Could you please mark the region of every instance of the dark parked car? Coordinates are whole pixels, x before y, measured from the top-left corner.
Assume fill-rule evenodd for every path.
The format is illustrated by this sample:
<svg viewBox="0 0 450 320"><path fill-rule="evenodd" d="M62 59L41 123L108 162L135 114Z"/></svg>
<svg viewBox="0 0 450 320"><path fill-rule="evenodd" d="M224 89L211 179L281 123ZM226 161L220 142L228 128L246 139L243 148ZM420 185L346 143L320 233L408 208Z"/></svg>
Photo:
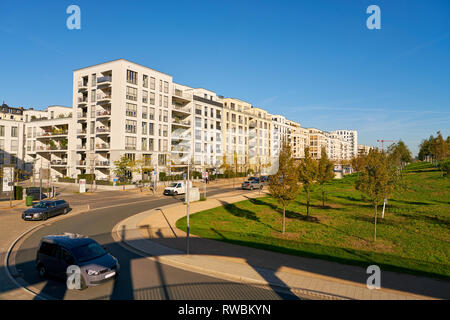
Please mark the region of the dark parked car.
<svg viewBox="0 0 450 320"><path fill-rule="evenodd" d="M42 191L41 198L42 199L39 199L40 192L40 188L36 187L31 187L26 189L26 195L28 196L32 196L33 201L34 200L41 200L46 198L47 197Z"/></svg>
<svg viewBox="0 0 450 320"><path fill-rule="evenodd" d="M250 181L246 181L242 183L242 189L252 190L257 189L261 189L263 188L263 184L256 180L252 180Z"/></svg>
<svg viewBox="0 0 450 320"><path fill-rule="evenodd" d="M44 201L41 201L37 204L30 208L26 210L22 213L22 219L27 220L46 220L50 217L56 216L62 214L67 214L69 211L69 204L64 200L48 200Z"/></svg>
<svg viewBox="0 0 450 320"><path fill-rule="evenodd" d="M249 176L248 181L259 181L259 178L257 177L250 177Z"/></svg>
<svg viewBox="0 0 450 320"><path fill-rule="evenodd" d="M36 267L41 277L52 275L65 280L67 279L67 268L72 265L78 266L81 272L80 283L81 289L85 289L86 287L100 285L108 280L116 278L120 271L120 266L117 259L111 255L93 239L78 234L68 233L60 235L52 235L46 236L41 240L37 254L36 261Z"/></svg>

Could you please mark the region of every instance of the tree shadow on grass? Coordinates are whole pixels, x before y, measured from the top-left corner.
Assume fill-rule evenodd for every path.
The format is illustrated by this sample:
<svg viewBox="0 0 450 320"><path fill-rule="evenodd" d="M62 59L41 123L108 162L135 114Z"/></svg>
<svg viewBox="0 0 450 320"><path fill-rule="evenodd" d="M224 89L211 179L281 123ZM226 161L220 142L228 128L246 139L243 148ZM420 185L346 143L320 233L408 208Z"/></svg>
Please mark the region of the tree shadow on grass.
<svg viewBox="0 0 450 320"><path fill-rule="evenodd" d="M288 210L285 211L286 218L299 220L317 223L320 221L317 217L305 215L294 211ZM266 202L256 198L248 198L251 203L256 205L267 206L271 208L273 210L277 212L282 216L283 215L283 211L281 207L276 205L275 204Z"/></svg>
<svg viewBox="0 0 450 320"><path fill-rule="evenodd" d="M430 223L445 226L446 228L450 227L450 221L438 218L437 216L421 215L411 215L403 213L395 213L395 215L404 217L408 219L413 219L418 221L422 221L426 223Z"/></svg>
<svg viewBox="0 0 450 320"><path fill-rule="evenodd" d="M391 204L392 207L392 203L401 203L411 205L433 205L433 203L426 202L414 201L410 201L394 199L390 199L389 201Z"/></svg>

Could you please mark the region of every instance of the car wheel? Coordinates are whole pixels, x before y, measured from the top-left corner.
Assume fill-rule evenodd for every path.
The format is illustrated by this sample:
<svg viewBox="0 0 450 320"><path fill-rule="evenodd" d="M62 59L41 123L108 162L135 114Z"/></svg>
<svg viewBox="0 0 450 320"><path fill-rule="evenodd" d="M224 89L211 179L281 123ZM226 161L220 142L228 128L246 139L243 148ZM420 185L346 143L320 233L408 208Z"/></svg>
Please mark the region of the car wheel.
<svg viewBox="0 0 450 320"><path fill-rule="evenodd" d="M176 191L172 194L175 196L179 195L178 194L178 192Z"/></svg>
<svg viewBox="0 0 450 320"><path fill-rule="evenodd" d="M40 264L38 267L38 271L39 275L41 278L45 278L47 275L47 271L44 265Z"/></svg>
<svg viewBox="0 0 450 320"><path fill-rule="evenodd" d="M68 212L68 208L64 208L63 214L67 214Z"/></svg>
<svg viewBox="0 0 450 320"><path fill-rule="evenodd" d="M44 213L42 217L42 221L43 219L44 221L48 219L48 214L46 213Z"/></svg>

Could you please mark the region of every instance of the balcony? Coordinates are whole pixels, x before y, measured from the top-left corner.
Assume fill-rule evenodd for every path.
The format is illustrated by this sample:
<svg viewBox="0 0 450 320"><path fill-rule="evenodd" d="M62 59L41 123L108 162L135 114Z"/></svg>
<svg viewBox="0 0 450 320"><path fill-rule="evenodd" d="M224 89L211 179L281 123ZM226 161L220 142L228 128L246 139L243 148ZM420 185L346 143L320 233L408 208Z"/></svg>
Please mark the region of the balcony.
<svg viewBox="0 0 450 320"><path fill-rule="evenodd" d="M105 110L101 111L97 111L96 116L99 118L105 117L109 117L111 114L111 110Z"/></svg>
<svg viewBox="0 0 450 320"><path fill-rule="evenodd" d="M179 102L186 103L192 101L192 95L191 93L183 92L182 90L174 88L173 93L173 99L176 100L181 101Z"/></svg>
<svg viewBox="0 0 450 320"><path fill-rule="evenodd" d="M67 150L67 146L50 146L46 145L48 146L40 146L36 147L36 151L39 152L52 152L50 151L57 152L64 152Z"/></svg>
<svg viewBox="0 0 450 320"><path fill-rule="evenodd" d="M79 166L86 166L86 160L78 160L77 162L76 160L76 165Z"/></svg>
<svg viewBox="0 0 450 320"><path fill-rule="evenodd" d="M191 125L191 121L189 120L183 120L175 118L173 118L172 121L172 125L176 125L181 126L190 127Z"/></svg>
<svg viewBox="0 0 450 320"><path fill-rule="evenodd" d="M125 148L125 150L136 150L136 145L126 145Z"/></svg>
<svg viewBox="0 0 450 320"><path fill-rule="evenodd" d="M177 112L179 112L185 114L191 114L191 108L189 107L185 107L181 105L177 104L172 104L172 111Z"/></svg>
<svg viewBox="0 0 450 320"><path fill-rule="evenodd" d="M110 128L108 127L97 127L96 129L96 133L99 134L109 134L110 132Z"/></svg>
<svg viewBox="0 0 450 320"><path fill-rule="evenodd" d="M97 94L97 102L100 104L106 103L110 103L111 99L111 95L107 95Z"/></svg>
<svg viewBox="0 0 450 320"><path fill-rule="evenodd" d="M85 135L87 133L86 129L77 129L77 135Z"/></svg>
<svg viewBox="0 0 450 320"><path fill-rule="evenodd" d="M97 150L108 149L110 148L110 144L104 143L98 143L97 145L96 143L96 148Z"/></svg>
<svg viewBox="0 0 450 320"><path fill-rule="evenodd" d="M97 78L97 86L107 86L112 84L112 76L105 76Z"/></svg>
<svg viewBox="0 0 450 320"><path fill-rule="evenodd" d="M77 151L82 151L86 150L86 145L77 145Z"/></svg>
<svg viewBox="0 0 450 320"><path fill-rule="evenodd" d="M78 90L81 91L87 90L88 86L87 82L83 81L78 81Z"/></svg>
<svg viewBox="0 0 450 320"><path fill-rule="evenodd" d="M50 162L51 166L66 166L67 164L67 160L53 160Z"/></svg>
<svg viewBox="0 0 450 320"><path fill-rule="evenodd" d="M110 162L108 161L96 161L95 164L95 166L100 167L108 167L110 166Z"/></svg>
<svg viewBox="0 0 450 320"><path fill-rule="evenodd" d="M87 104L88 100L87 97L78 97L78 103L79 105L83 105Z"/></svg>

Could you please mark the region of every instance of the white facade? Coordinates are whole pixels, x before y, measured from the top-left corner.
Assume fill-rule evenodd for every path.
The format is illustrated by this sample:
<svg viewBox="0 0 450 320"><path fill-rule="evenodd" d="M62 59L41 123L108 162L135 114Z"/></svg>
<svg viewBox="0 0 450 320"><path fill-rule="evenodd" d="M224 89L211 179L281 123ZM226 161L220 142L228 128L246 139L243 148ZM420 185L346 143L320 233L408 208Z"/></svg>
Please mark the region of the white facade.
<svg viewBox="0 0 450 320"><path fill-rule="evenodd" d="M337 130L330 132L337 135L342 139L350 143L350 152L349 157L352 158L357 156L358 154L358 135L356 130Z"/></svg>

